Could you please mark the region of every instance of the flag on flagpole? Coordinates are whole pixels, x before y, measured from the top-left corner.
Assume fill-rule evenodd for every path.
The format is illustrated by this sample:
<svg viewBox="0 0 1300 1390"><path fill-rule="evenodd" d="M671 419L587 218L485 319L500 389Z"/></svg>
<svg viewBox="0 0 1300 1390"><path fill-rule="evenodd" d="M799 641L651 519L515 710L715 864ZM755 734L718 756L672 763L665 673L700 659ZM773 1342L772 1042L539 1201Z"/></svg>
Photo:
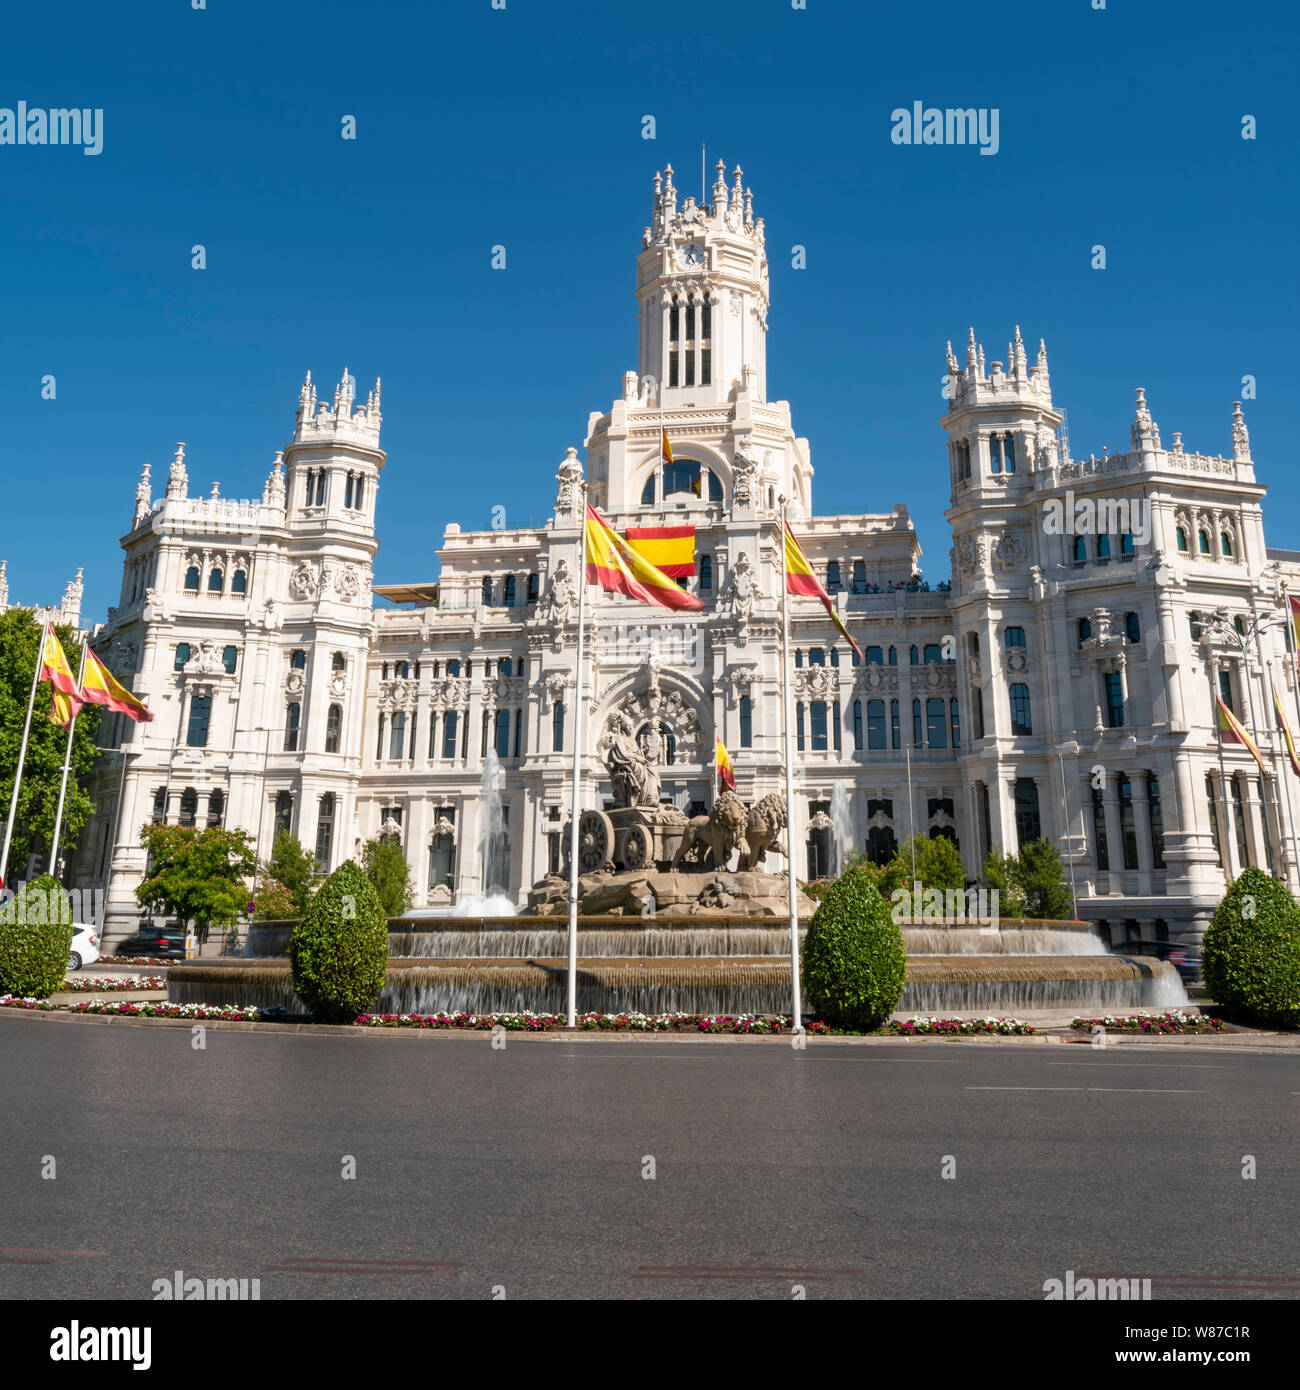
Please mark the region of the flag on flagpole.
<svg viewBox="0 0 1300 1390"><path fill-rule="evenodd" d="M677 611L702 611L705 606L703 602L679 587L674 581L642 557L613 529L588 502L586 506L585 535L585 580L609 592L621 593L642 602Z"/></svg>
<svg viewBox="0 0 1300 1390"><path fill-rule="evenodd" d="M851 636L836 611L833 601L817 579L803 550L787 522L785 528L785 554L788 592L795 595L810 596L820 599L836 628L845 638L856 653L860 663L864 659L861 649Z"/></svg>
<svg viewBox="0 0 1300 1390"><path fill-rule="evenodd" d="M77 681L72 672L65 653L53 626L47 622L44 627L40 650L37 677L39 681L47 681L51 684L52 700L51 721L62 728L69 729L81 706Z"/></svg>
<svg viewBox="0 0 1300 1390"><path fill-rule="evenodd" d="M1267 775L1260 751L1248 732L1228 707L1220 696L1216 696L1218 708L1218 728L1221 742L1235 742L1244 745L1255 759L1262 774Z"/></svg>
<svg viewBox="0 0 1300 1390"><path fill-rule="evenodd" d="M716 764L718 777L727 789L734 791L736 786L733 766L727 750L721 740L716 740Z"/></svg>
<svg viewBox="0 0 1300 1390"><path fill-rule="evenodd" d="M1289 601L1293 639L1292 648L1296 656L1297 664L1300 664L1300 599L1289 597Z"/></svg>
<svg viewBox="0 0 1300 1390"><path fill-rule="evenodd" d="M695 555L695 529L693 525L675 527L628 528L625 534L627 542L635 552L670 578L692 577L696 574Z"/></svg>
<svg viewBox="0 0 1300 1390"><path fill-rule="evenodd" d="M81 694L85 702L95 704L114 712L123 713L136 722L151 721L154 716L145 705L120 685L92 650L87 646L85 668L82 681Z"/></svg>
<svg viewBox="0 0 1300 1390"><path fill-rule="evenodd" d="M1282 700L1278 691L1275 681L1271 681L1277 722L1277 726L1282 733L1291 765L1296 774L1300 777L1300 761Z"/></svg>
<svg viewBox="0 0 1300 1390"><path fill-rule="evenodd" d="M670 463L674 461L671 445L665 429L661 426L661 460Z"/></svg>

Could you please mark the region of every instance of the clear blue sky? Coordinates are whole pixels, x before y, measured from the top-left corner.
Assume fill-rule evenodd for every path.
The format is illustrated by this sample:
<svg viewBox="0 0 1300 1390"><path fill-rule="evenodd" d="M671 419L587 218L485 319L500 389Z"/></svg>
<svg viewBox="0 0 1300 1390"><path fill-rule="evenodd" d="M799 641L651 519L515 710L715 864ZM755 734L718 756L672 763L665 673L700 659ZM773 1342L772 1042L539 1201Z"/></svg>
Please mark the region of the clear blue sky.
<svg viewBox="0 0 1300 1390"><path fill-rule="evenodd" d="M329 392L347 364L364 390L382 374L388 463L380 495L379 581L432 579L444 523L482 528L499 502L513 525L549 515L556 463L635 365L634 264L656 169L671 161L691 192L700 149L742 166L767 227L772 279L768 393L791 401L797 430L812 441L816 511L883 511L904 500L915 515L931 579L947 574L946 456L938 424L944 343L974 324L991 361L1020 324L1031 350L1046 337L1056 400L1068 408L1075 455L1126 448L1135 386L1144 386L1165 441L1181 429L1188 449L1229 453L1231 403L1254 373L1259 399L1245 403L1273 545L1300 546L1294 442L1299 8L1290 0L1248 4L1004 0L1000 5L830 0L701 0L673 6L532 0L364 4L151 0L129 4L8 5L0 21L0 105L103 107L104 152L0 145L0 441L11 600L48 603L84 564L90 619L118 600L120 550L142 461L164 475L175 441L186 440L192 491L254 497L289 431L305 370ZM1000 151L892 145L890 111L919 99L928 105L999 108ZM1090 269L1092 244L1107 246L1108 270ZM507 246L508 269L490 269L493 244ZM1244 113L1258 118L1258 139L1240 139ZM207 247L207 270L189 268L193 244ZM807 270L790 268L792 244L807 247ZM357 140L339 138L344 114L357 117ZM657 116L657 140L640 138L645 113ZM40 399L44 374L56 376L57 399Z"/></svg>

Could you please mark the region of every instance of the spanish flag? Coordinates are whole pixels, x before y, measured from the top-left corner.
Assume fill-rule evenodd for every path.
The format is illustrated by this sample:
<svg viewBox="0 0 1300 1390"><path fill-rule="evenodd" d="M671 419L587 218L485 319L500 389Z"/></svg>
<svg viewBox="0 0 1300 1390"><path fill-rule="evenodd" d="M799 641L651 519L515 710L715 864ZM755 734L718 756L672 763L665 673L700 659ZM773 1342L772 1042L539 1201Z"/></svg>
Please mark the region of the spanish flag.
<svg viewBox="0 0 1300 1390"><path fill-rule="evenodd" d="M736 786L733 766L727 750L721 740L716 740L716 758L717 776L727 789L734 791Z"/></svg>
<svg viewBox="0 0 1300 1390"><path fill-rule="evenodd" d="M150 722L154 716L141 702L120 685L91 649L87 646L81 693L84 702L96 704L114 712L123 713L136 722Z"/></svg>
<svg viewBox="0 0 1300 1390"><path fill-rule="evenodd" d="M636 553L670 578L692 577L696 574L695 557L694 526L675 527L629 528L626 532L627 542Z"/></svg>
<svg viewBox="0 0 1300 1390"><path fill-rule="evenodd" d="M1278 728L1282 733L1291 765L1296 774L1300 777L1300 762L1283 703L1275 682L1271 682Z"/></svg>
<svg viewBox="0 0 1300 1390"><path fill-rule="evenodd" d="M1289 597L1289 603L1292 623L1293 643L1293 650L1296 654L1297 664L1300 664L1300 599Z"/></svg>
<svg viewBox="0 0 1300 1390"><path fill-rule="evenodd" d="M677 611L702 611L705 606L702 601L682 589L670 578L641 556L609 526L588 502L585 515L585 577L587 582L597 584L606 591L620 593L646 603Z"/></svg>
<svg viewBox="0 0 1300 1390"><path fill-rule="evenodd" d="M669 440L665 430L661 425L661 460L671 463L674 459Z"/></svg>
<svg viewBox="0 0 1300 1390"><path fill-rule="evenodd" d="M850 635L840 618L830 597L817 579L806 556L789 525L785 524L785 561L787 576L787 589L790 594L820 598L835 626L857 654L860 664L864 658L860 648Z"/></svg>
<svg viewBox="0 0 1300 1390"><path fill-rule="evenodd" d="M51 624L47 622L44 627L40 646L38 680L50 682L52 697L51 721L63 728L69 728L81 706L77 683L58 637Z"/></svg>
<svg viewBox="0 0 1300 1390"><path fill-rule="evenodd" d="M1218 728L1221 742L1235 742L1244 745L1256 760L1262 774L1267 775L1259 749L1249 734L1220 697L1216 696L1218 711Z"/></svg>

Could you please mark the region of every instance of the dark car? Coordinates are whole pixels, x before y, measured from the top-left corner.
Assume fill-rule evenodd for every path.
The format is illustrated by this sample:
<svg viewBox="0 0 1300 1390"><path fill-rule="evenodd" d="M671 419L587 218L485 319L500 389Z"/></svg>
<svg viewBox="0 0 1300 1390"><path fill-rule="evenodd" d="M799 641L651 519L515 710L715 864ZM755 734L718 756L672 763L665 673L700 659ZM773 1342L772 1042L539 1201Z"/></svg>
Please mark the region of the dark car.
<svg viewBox="0 0 1300 1390"><path fill-rule="evenodd" d="M175 928L144 927L118 944L114 953L120 956L145 956L185 960L185 932Z"/></svg>
<svg viewBox="0 0 1300 1390"><path fill-rule="evenodd" d="M1139 943L1131 941L1124 949L1126 954L1151 956L1174 965L1184 985L1201 978L1201 962L1199 953L1193 948L1174 942L1143 941Z"/></svg>

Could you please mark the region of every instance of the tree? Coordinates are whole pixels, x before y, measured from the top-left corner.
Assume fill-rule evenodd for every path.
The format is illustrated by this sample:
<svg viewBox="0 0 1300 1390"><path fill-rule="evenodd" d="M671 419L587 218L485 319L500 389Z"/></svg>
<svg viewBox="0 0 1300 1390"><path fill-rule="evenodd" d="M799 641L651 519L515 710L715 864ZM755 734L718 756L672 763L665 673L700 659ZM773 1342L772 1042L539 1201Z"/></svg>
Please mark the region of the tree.
<svg viewBox="0 0 1300 1390"><path fill-rule="evenodd" d="M64 984L74 930L72 910L68 895L51 875L45 874L24 885L16 897L0 908L0 993L9 993L19 997L45 999Z"/></svg>
<svg viewBox="0 0 1300 1390"><path fill-rule="evenodd" d="M984 883L990 891L996 891L998 895L998 915L1003 918L1015 919L1026 916L1026 898L1022 880L1020 861L1015 855L1003 855L1000 846L995 846L988 854L983 867Z"/></svg>
<svg viewBox="0 0 1300 1390"><path fill-rule="evenodd" d="M863 872L851 872L841 876L822 898L803 941L801 966L808 1007L831 1025L870 1032L886 1021L901 997L906 975L906 955L901 930L893 920L889 905Z"/></svg>
<svg viewBox="0 0 1300 1390"><path fill-rule="evenodd" d="M919 882L924 889L961 890L965 887L965 872L958 848L946 835L932 838L916 836L900 845L882 875L881 890L886 899L897 888L902 887L911 892L913 882ZM913 872L913 849L915 853L915 872Z"/></svg>
<svg viewBox="0 0 1300 1390"><path fill-rule="evenodd" d="M1216 910L1202 942L1202 963L1205 985L1213 1000L1226 1010L1239 1011L1265 1026L1300 1027L1300 909L1288 889L1255 867L1248 867L1230 888Z"/></svg>
<svg viewBox="0 0 1300 1390"><path fill-rule="evenodd" d="M313 880L319 868L314 856L303 849L298 839L287 830L280 830L275 836L271 858L266 866L265 873L287 889L292 899L293 908L287 916L300 918L305 915L313 894Z"/></svg>
<svg viewBox="0 0 1300 1390"><path fill-rule="evenodd" d="M1019 855L1021 878L1026 898L1025 917L1058 921L1073 918L1073 894L1063 878L1059 854L1055 845L1044 837L1029 842L1022 847Z"/></svg>
<svg viewBox="0 0 1300 1390"><path fill-rule="evenodd" d="M298 914L294 899L288 888L276 879L264 874L260 886L256 889L254 920L287 920L295 918Z"/></svg>
<svg viewBox="0 0 1300 1390"><path fill-rule="evenodd" d="M305 918L295 925L288 948L294 987L315 1021L327 1023L350 1023L373 1004L385 985L388 950L387 916L368 878L355 863L347 859L329 877L313 899Z"/></svg>
<svg viewBox="0 0 1300 1390"><path fill-rule="evenodd" d="M256 870L256 858L248 831L214 826L203 830L172 825L146 825L140 830L141 842L150 857L147 876L135 891L139 904L166 915L174 915L183 926L192 921L204 930L214 924L222 927L238 920L251 893L246 882Z"/></svg>
<svg viewBox="0 0 1300 1390"><path fill-rule="evenodd" d="M410 907L414 898L414 891L407 862L400 842L395 836L382 836L366 842L362 848L361 867L374 888L387 917L401 917Z"/></svg>
<svg viewBox="0 0 1300 1390"><path fill-rule="evenodd" d="M37 691L11 846L10 873L20 877L30 855L50 848L68 733L48 719L52 704L49 684L42 681ZM38 660L42 627L30 610L14 608L0 614L0 818L7 817L15 779L33 673ZM70 851L94 810L92 800L79 783L95 766L100 707L85 705L75 721L70 772L63 816L61 844ZM80 647L70 626L55 628L74 675L79 668Z"/></svg>

